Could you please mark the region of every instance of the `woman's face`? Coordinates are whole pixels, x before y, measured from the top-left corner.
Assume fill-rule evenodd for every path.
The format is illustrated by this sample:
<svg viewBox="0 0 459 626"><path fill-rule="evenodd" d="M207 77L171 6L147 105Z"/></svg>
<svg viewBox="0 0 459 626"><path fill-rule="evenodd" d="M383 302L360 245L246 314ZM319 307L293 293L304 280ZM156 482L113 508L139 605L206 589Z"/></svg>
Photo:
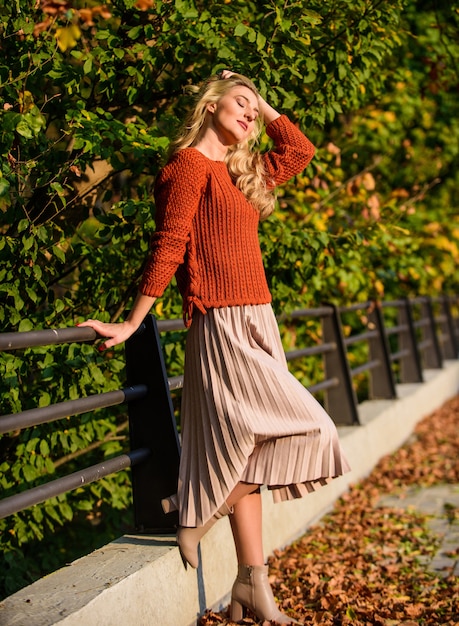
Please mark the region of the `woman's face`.
<svg viewBox="0 0 459 626"><path fill-rule="evenodd" d="M254 129L256 119L259 113L259 106L257 97L250 89L244 86L235 86L226 93L216 104L212 104L207 107L210 114L210 123L221 141L226 145L232 145L245 140L251 135Z"/></svg>

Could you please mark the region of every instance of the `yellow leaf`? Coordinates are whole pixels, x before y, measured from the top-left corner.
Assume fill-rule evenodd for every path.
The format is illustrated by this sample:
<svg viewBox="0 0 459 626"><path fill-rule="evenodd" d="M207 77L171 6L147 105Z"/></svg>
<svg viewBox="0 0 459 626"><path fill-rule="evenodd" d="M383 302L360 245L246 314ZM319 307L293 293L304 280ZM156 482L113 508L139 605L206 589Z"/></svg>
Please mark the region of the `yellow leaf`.
<svg viewBox="0 0 459 626"><path fill-rule="evenodd" d="M57 28L55 36L57 40L58 46L62 52L65 52L67 49L72 48L76 45L77 41L81 36L81 31L78 25L74 24L70 24L68 27Z"/></svg>
<svg viewBox="0 0 459 626"><path fill-rule="evenodd" d="M30 112L34 105L33 97L31 92L27 90L19 94L19 100L21 107L21 113L25 113Z"/></svg>
<svg viewBox="0 0 459 626"><path fill-rule="evenodd" d="M314 224L315 228L319 231L326 231L328 227L326 221L327 221L326 217L322 216L323 217L316 216L314 220Z"/></svg>
<svg viewBox="0 0 459 626"><path fill-rule="evenodd" d="M394 112L392 111L386 111L384 114L385 120L390 123L391 122L395 122L396 120L396 116Z"/></svg>
<svg viewBox="0 0 459 626"><path fill-rule="evenodd" d="M408 229L395 225L393 227L394 230L397 230L401 232L405 235L411 235L411 233Z"/></svg>

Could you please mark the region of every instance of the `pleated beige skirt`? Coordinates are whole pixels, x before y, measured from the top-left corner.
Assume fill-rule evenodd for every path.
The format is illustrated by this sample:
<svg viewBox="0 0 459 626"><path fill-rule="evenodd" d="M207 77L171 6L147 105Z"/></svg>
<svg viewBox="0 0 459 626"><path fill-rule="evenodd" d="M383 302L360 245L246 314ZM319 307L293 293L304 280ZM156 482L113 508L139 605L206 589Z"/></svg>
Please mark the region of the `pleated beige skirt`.
<svg viewBox="0 0 459 626"><path fill-rule="evenodd" d="M201 526L220 508L239 481L269 486L275 502L301 497L350 469L341 451L334 423L322 407L307 390L288 370L276 320L270 304L226 307L211 309L204 315L196 311L187 337L181 414L182 448L177 495L170 499L178 505L180 524L184 526Z"/></svg>

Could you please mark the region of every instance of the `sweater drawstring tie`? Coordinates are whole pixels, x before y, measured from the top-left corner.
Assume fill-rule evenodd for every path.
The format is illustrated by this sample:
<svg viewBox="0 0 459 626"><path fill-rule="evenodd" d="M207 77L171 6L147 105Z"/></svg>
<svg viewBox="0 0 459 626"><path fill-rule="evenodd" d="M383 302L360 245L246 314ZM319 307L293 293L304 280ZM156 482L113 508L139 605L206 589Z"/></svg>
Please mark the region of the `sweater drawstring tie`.
<svg viewBox="0 0 459 626"><path fill-rule="evenodd" d="M189 295L186 299L186 306L184 306L183 320L186 328L188 328L191 326L193 313L195 306L204 316L207 312L204 306L201 301L197 296L193 296Z"/></svg>

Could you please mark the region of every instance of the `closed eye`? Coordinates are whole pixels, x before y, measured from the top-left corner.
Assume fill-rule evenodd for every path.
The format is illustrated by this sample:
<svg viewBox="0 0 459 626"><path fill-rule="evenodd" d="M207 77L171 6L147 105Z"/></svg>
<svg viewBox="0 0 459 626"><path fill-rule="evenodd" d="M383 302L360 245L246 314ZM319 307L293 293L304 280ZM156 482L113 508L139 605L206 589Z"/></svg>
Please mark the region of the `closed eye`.
<svg viewBox="0 0 459 626"><path fill-rule="evenodd" d="M248 102L245 97L241 97L243 98L236 98L236 101L241 108L246 109L248 104ZM252 118L255 119L258 117L259 112L257 108L253 108Z"/></svg>

